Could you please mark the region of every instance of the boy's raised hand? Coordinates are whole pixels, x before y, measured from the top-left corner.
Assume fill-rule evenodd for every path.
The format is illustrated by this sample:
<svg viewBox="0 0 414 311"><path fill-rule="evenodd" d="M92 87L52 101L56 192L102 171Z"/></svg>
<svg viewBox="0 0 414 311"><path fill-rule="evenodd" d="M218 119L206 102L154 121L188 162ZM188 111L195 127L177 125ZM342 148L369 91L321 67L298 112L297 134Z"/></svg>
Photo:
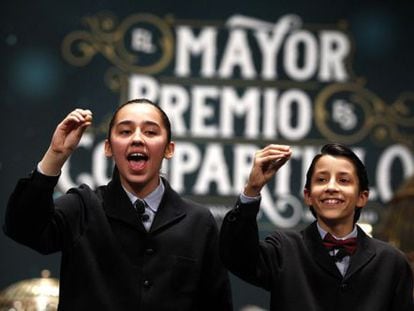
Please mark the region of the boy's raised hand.
<svg viewBox="0 0 414 311"><path fill-rule="evenodd" d="M76 109L71 112L58 124L52 137L51 143L40 164L41 170L47 175L59 175L61 168L67 159L77 147L86 128L92 124L92 111L85 109Z"/></svg>
<svg viewBox="0 0 414 311"><path fill-rule="evenodd" d="M78 144L83 134L86 129L92 122L92 113L90 110L76 109L68 114L62 122L58 124L58 125L53 135L50 147L55 153L71 154Z"/></svg>
<svg viewBox="0 0 414 311"><path fill-rule="evenodd" d="M246 185L244 190L244 194L248 196L254 197L259 195L261 190L266 183L272 178L279 169L281 167L290 159L292 152L289 146L285 145L269 144L265 148L258 150L255 154L253 165Z"/></svg>

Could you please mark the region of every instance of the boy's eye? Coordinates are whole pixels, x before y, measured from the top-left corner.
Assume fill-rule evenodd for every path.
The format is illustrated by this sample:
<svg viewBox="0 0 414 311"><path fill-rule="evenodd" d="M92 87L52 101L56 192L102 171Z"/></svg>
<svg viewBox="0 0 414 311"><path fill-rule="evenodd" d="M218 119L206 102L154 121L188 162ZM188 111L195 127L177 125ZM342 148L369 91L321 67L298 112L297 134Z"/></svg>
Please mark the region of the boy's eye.
<svg viewBox="0 0 414 311"><path fill-rule="evenodd" d="M143 131L146 135L153 136L158 134L159 132L160 131L156 128L152 127L149 127L143 130Z"/></svg>

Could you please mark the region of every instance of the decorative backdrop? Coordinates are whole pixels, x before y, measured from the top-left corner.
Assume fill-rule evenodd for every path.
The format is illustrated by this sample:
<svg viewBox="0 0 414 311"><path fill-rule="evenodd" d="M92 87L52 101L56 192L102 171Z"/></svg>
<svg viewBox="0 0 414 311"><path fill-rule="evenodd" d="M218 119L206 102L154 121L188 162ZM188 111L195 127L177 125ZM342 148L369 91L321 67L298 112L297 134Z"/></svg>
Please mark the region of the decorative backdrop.
<svg viewBox="0 0 414 311"><path fill-rule="evenodd" d="M327 141L340 142L351 145L366 163L371 185L370 201L360 220L373 234L396 189L414 173L414 64L413 21L410 15L414 6L405 2L321 1L210 1L202 2L126 1L73 2L38 1L34 4L18 0L1 6L1 135L3 144L0 161L1 197L1 219L2 223L7 199L17 180L33 169L46 149L55 126L68 112L77 107L90 108L94 114L94 125L85 135L78 149L67 164L60 179L56 195L84 181L93 187L108 181L113 164L103 156L103 143L108 120L116 106L130 98L147 97L158 103L170 116L177 148L174 158L163 166L163 171L178 192L209 207L219 223L243 187L249 171L254 151L269 143L290 144L293 149L293 158L263 192L262 210L258 217L262 237L275 228L298 230L314 219L301 199L306 170L312 158ZM42 256L0 235L0 289L19 280L38 276L45 267L58 277L59 255ZM263 291L232 278L236 308L252 303L266 308L268 296Z"/></svg>

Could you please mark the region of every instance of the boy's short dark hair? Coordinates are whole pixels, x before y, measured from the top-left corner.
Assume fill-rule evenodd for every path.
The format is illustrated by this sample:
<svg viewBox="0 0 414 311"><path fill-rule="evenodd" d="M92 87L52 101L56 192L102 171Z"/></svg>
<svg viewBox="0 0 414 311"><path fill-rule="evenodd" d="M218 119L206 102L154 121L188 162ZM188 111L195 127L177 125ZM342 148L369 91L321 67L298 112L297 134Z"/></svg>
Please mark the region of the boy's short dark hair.
<svg viewBox="0 0 414 311"><path fill-rule="evenodd" d="M321 149L321 152L314 157L308 170L306 176L305 189L311 191L311 181L317 161L324 155L329 155L337 157L344 157L351 161L355 167L358 178L359 191L369 191L369 184L367 172L365 166L356 154L348 147L344 145L336 143L325 144ZM355 224L359 219L362 207L356 207L354 221ZM310 210L316 219L316 214L312 206L310 206Z"/></svg>

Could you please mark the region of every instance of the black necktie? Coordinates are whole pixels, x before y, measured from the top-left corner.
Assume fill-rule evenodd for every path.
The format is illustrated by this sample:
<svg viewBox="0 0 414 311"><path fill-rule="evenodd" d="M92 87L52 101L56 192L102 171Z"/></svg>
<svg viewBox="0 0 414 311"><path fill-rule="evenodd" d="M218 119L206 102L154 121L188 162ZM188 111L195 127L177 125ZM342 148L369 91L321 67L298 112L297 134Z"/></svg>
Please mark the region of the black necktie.
<svg viewBox="0 0 414 311"><path fill-rule="evenodd" d="M323 243L326 248L330 251L334 250L338 250L338 251L335 256L334 255L336 261L340 261L346 256L350 256L354 254L356 250L357 244L357 238L350 238L343 240L339 240L335 238L329 233L327 233L324 238Z"/></svg>
<svg viewBox="0 0 414 311"><path fill-rule="evenodd" d="M134 204L134 206L137 212L138 216L139 219L143 222L145 222L149 220L149 215L145 213L145 208L146 204L145 201L138 199L137 199Z"/></svg>

